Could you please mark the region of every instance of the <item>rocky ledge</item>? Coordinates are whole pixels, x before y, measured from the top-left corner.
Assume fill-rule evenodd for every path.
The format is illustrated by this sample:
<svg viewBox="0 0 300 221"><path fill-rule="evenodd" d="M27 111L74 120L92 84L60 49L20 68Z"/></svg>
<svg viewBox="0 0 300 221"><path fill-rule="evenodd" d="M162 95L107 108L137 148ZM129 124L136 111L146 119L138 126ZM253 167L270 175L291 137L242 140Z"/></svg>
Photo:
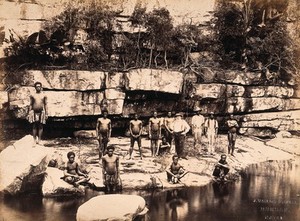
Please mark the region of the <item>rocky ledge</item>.
<svg viewBox="0 0 300 221"><path fill-rule="evenodd" d="M32 147L32 138L27 136L0 152L0 167L1 171L0 176L1 191L14 195L27 191L25 187L31 186L31 191L42 191L44 196L49 197L63 195L65 196L70 195L77 196L84 195L84 187L79 188L75 188L61 180L62 172L61 168L67 160L67 152L71 150L76 153L76 160L81 164L81 169L89 173L93 186L99 190L103 189L102 170L98 158L98 149L96 140L92 138L83 139L60 138L53 140L47 140L43 142L43 145ZM143 159L139 160L139 154L134 150L134 160L128 160L129 138L119 137L115 137L111 139L110 143L116 146L115 154L119 155L120 159L120 170L123 187L123 189L173 188L182 186L202 186L212 181L212 173L215 163L219 160L221 153L226 153L227 147L227 140L226 135L218 135L218 144L216 154L212 156L203 155L201 151L192 148L192 138L187 138L187 146L188 160L182 158L179 163L190 172L182 179L182 183L178 184L171 184L167 182L165 170L171 162L172 154L162 156L155 158L151 157L150 147L150 141L145 138L142 139L143 151ZM288 133L279 133L278 136L268 142L252 137L239 136L236 145L237 147L235 156L228 156L228 162L231 168L229 176L233 179L238 178L239 172L248 165L271 160L284 160L293 159L296 154L300 155L299 148L296 147L300 139ZM46 166L51 160L56 160L56 168ZM208 142L204 137L204 148ZM38 176L41 179L33 179ZM31 168L40 168L34 170Z"/></svg>

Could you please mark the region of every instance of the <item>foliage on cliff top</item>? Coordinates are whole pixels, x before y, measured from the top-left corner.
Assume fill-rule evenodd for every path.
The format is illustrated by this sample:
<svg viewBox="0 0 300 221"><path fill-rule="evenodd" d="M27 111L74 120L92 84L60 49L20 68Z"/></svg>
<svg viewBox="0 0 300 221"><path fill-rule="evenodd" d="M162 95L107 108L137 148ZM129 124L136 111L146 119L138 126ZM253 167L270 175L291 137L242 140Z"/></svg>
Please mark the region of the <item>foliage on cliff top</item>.
<svg viewBox="0 0 300 221"><path fill-rule="evenodd" d="M28 68L48 69L53 68L86 69L92 70L121 71L133 68L170 68L175 69L188 68L201 76L201 67L209 65L214 66L220 65L221 68L235 68L247 70L254 70L277 73L272 77L276 80L280 79L288 81L292 73L297 72L296 53L293 43L289 37L286 25L286 17L287 3L283 0L277 1L273 0L266 2L259 0L229 1L219 0L211 23L203 29L199 24L182 24L174 27L172 18L167 8L160 8L149 11L137 4L131 16L123 16L121 11L117 11L107 6L91 3L88 7L69 5L63 13L46 22L42 30L27 37L21 36L11 33L11 45L6 49L7 55L6 64L7 70L14 70Z"/></svg>

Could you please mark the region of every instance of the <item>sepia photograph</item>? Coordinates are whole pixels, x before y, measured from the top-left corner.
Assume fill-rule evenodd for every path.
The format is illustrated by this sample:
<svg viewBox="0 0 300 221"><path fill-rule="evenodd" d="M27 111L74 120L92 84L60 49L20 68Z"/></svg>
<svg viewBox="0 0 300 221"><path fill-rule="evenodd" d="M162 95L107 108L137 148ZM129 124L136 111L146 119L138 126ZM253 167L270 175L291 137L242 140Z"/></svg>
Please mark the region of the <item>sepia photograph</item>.
<svg viewBox="0 0 300 221"><path fill-rule="evenodd" d="M300 0L0 0L0 221L228 221L300 221Z"/></svg>

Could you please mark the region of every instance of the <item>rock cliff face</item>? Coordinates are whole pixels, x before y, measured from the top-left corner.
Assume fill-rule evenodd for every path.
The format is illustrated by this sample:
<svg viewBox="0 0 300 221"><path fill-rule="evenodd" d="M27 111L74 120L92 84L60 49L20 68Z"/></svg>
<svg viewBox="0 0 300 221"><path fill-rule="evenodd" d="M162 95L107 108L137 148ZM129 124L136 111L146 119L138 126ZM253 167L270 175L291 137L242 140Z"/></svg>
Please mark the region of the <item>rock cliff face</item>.
<svg viewBox="0 0 300 221"><path fill-rule="evenodd" d="M98 117L103 109L107 109L110 116L117 117L119 121L128 121L128 117L134 113L140 114L142 118L147 119L154 111L158 111L160 116L164 116L167 111L183 111L189 115L200 106L203 110L203 115L213 111L222 125L230 113L234 114L240 121L241 128L240 132L246 135L254 134L260 136L269 136L274 132L283 130L296 131L300 130L300 120L299 116L300 100L295 95L293 87L288 85L276 86L263 85L263 81L257 73L249 73L228 71L222 74L223 78L221 83L209 83L187 80L186 75L177 71L144 69L137 69L122 73L61 70L53 71L27 71L20 80L15 88L9 91L8 98L9 110L16 119L25 119L28 112L30 94L34 93L34 83L38 81L42 82L48 101L48 109L50 121L58 118L65 119L81 116L83 121L87 117ZM195 79L198 77L189 75L189 79ZM64 120L59 122L64 125ZM84 125L82 129L88 128Z"/></svg>

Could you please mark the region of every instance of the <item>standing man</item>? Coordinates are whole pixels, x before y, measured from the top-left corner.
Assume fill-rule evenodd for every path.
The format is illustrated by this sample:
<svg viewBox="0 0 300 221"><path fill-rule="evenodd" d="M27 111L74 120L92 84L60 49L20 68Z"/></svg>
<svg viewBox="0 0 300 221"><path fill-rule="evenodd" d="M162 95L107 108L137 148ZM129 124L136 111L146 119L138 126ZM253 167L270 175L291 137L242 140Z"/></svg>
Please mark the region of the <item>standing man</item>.
<svg viewBox="0 0 300 221"><path fill-rule="evenodd" d="M208 119L206 119L204 127L205 127L205 133L208 138L208 149L211 155L213 155L215 151L216 140L218 131L218 124L217 120L214 119L213 113L212 111L209 115Z"/></svg>
<svg viewBox="0 0 300 221"><path fill-rule="evenodd" d="M111 145L107 147L108 154L107 155L102 157L102 169L103 179L104 185L108 193L109 192L115 192L119 186L120 187L121 187L121 183L119 167L119 157L115 155L114 154L115 147Z"/></svg>
<svg viewBox="0 0 300 221"><path fill-rule="evenodd" d="M172 113L170 110L167 114L167 115L164 119L165 134L164 137L166 138L166 142L168 142L170 146L170 150L172 147L172 145L173 135L171 127L174 120L173 116L172 118Z"/></svg>
<svg viewBox="0 0 300 221"><path fill-rule="evenodd" d="M98 118L96 127L96 131L97 139L99 143L99 161L101 158L103 153L104 156L106 153L106 151L107 145L111 136L111 120L107 118L108 114L107 110L103 111L103 116L102 118Z"/></svg>
<svg viewBox="0 0 300 221"><path fill-rule="evenodd" d="M39 81L34 84L36 92L30 96L30 103L28 116L28 120L33 126L33 136L35 144L39 144L40 143L43 132L43 125L46 124L46 121L48 117L47 101L47 97L46 96L42 90L42 85Z"/></svg>
<svg viewBox="0 0 300 221"><path fill-rule="evenodd" d="M230 154L230 151L232 156L234 155L235 144L237 135L237 130L239 127L238 122L234 119L232 113L229 118L226 122L226 124L228 128L228 143L229 141L228 148L228 154Z"/></svg>
<svg viewBox="0 0 300 221"><path fill-rule="evenodd" d="M187 122L183 119L182 120L182 115L181 113L177 113L175 116L175 119L173 123L172 129L174 136L175 145L176 155L177 153L178 157L185 158L184 153L185 141L186 135L190 129L190 127Z"/></svg>
<svg viewBox="0 0 300 221"><path fill-rule="evenodd" d="M153 117L149 119L149 136L151 143L150 142L151 148L151 156L154 157L156 153L156 151L158 147L158 141L161 135L161 123L159 118L157 118L157 113L155 110L153 113Z"/></svg>
<svg viewBox="0 0 300 221"><path fill-rule="evenodd" d="M201 109L198 109L196 113L192 118L192 128L194 139L194 146L195 150L198 144L200 147L199 149L201 150L201 140L203 129L203 127L205 119L203 115L201 115Z"/></svg>
<svg viewBox="0 0 300 221"><path fill-rule="evenodd" d="M130 121L129 129L130 133L130 148L129 152L130 158L128 159L132 159L132 154L135 141L136 142L137 142L139 149L140 155L140 159L142 159L141 141L142 125L142 121L138 119L138 114L136 113L135 112L134 119Z"/></svg>

